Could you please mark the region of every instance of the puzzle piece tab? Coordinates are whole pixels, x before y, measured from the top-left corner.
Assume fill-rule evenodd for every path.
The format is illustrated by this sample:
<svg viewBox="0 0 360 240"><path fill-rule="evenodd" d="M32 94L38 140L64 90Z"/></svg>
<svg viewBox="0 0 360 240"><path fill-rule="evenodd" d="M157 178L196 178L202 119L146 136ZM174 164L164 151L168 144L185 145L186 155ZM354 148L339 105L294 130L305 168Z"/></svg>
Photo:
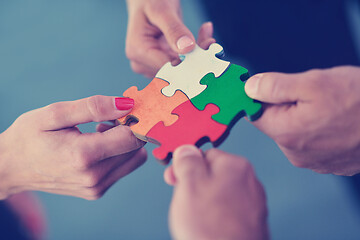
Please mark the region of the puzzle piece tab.
<svg viewBox="0 0 360 240"><path fill-rule="evenodd" d="M162 120L165 125L170 125L176 121L178 116L171 114L172 110L182 103L189 100L183 92L178 91L171 97L164 96L161 92L162 88L169 85L168 83L160 79L154 78L142 91L138 91L137 87L131 87L124 92L123 96L134 99L135 104L131 112L126 116L119 119L119 122L124 125L130 125L131 129L137 137L145 141L147 141L146 135L153 126ZM137 124L129 124L133 122Z"/></svg>
<svg viewBox="0 0 360 240"><path fill-rule="evenodd" d="M202 93L191 99L191 101L199 110L203 110L207 104L214 104L220 108L220 112L212 116L212 119L222 124L229 125L234 119L242 117L246 115L248 116L249 120L253 121L259 118L262 113L262 105L246 95L244 88L245 84L244 82L248 77L248 70L235 64L231 64L229 68L218 78L212 73L207 74L205 77L201 79L200 83L208 85Z"/></svg>
<svg viewBox="0 0 360 240"><path fill-rule="evenodd" d="M216 43L213 43L208 50L204 50L198 46L190 53L183 55L184 59L178 66L172 66L170 62L166 63L159 71L156 75L156 77L164 80L170 83L170 85L162 89L163 94L170 97L174 94L176 90L181 90L190 99L201 93L206 87L206 86L200 84L200 80L207 74L211 72L217 77L221 75L228 67L230 63L226 61L222 60L217 57L223 53L223 47Z"/></svg>
<svg viewBox="0 0 360 240"><path fill-rule="evenodd" d="M203 111L199 111L190 101L187 101L176 108L172 113L178 115L178 120L173 124L165 127L163 122L158 123L148 132L147 137L150 141L161 146L153 150L153 154L157 159L166 160L170 158L173 151L178 147L185 144L191 144L196 145L199 147L204 143L210 140L215 146L219 144L226 132L227 126L211 119L211 116L219 112L219 108L212 104L207 105Z"/></svg>

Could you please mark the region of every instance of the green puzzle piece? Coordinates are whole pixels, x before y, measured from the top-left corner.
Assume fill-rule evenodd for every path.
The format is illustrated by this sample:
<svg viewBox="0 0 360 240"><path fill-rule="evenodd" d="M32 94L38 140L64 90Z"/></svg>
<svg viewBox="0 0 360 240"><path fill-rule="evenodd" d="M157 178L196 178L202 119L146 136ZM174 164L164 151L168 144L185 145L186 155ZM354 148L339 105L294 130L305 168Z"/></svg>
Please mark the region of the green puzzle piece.
<svg viewBox="0 0 360 240"><path fill-rule="evenodd" d="M209 73L201 79L200 83L208 86L205 90L190 100L199 110L204 110L207 104L212 103L216 105L220 108L220 112L212 116L212 119L222 124L229 125L235 117L242 117L246 115L248 116L249 120L254 121L260 117L262 113L262 104L255 101L246 95L244 88L245 84L242 80L245 80L249 77L248 70L235 64L231 64L229 68L220 76L216 78L213 73Z"/></svg>

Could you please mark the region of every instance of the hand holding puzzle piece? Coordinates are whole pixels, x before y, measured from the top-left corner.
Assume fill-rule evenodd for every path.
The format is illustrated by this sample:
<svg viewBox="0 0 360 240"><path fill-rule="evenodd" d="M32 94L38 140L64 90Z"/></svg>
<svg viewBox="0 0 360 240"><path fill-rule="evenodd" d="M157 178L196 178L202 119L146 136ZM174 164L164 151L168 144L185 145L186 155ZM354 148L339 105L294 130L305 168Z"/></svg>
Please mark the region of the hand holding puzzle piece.
<svg viewBox="0 0 360 240"><path fill-rule="evenodd" d="M179 65L173 67L170 63L164 64L150 84L140 91L136 87L132 87L124 92L124 96L133 98L136 102L133 110L125 117L119 119L120 124L128 125L139 139L161 145L152 152L158 160L169 160L177 147L186 144L192 144L199 147L203 144L210 141L216 147L225 139L231 128L241 117L246 116L252 121L258 120L262 113L262 105L247 96L244 89L245 83L249 76L248 71L242 67L223 60L217 57L223 54L223 49L218 43L213 43L208 50L204 50L197 46L193 51L182 56L183 60Z"/></svg>

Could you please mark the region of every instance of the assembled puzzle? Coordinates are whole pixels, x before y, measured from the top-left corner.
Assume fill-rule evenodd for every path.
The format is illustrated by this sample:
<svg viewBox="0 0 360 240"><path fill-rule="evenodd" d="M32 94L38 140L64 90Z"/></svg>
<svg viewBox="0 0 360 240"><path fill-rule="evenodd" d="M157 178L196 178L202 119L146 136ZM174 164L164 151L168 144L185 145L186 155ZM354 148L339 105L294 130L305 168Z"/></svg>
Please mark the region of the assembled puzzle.
<svg viewBox="0 0 360 240"><path fill-rule="evenodd" d="M158 148L154 149L153 154L159 160L169 160L172 156L172 152L178 147L185 144L191 144L199 147L203 144L210 141L215 147L225 140L231 128L240 118L247 116L250 121L258 119L262 113L262 104L248 97L244 91L245 82L249 77L247 69L220 59L223 55L223 49L218 43L213 43L208 50L203 50L198 46L191 52L181 56L182 62L176 66L172 66L170 62L165 64L159 71L153 80L144 89L139 91L136 87L132 87L125 91L123 95L134 99L135 103L134 107L128 115L118 120L121 124L128 125L139 139L157 144Z"/></svg>

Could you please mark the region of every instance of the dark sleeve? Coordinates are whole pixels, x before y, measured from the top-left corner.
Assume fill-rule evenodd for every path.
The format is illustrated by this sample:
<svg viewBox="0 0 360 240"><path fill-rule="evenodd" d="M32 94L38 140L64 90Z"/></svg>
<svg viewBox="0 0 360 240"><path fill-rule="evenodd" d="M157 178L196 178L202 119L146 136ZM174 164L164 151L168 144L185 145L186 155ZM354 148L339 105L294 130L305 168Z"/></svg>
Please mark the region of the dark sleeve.
<svg viewBox="0 0 360 240"><path fill-rule="evenodd" d="M11 210L4 201L0 201L0 239L5 240L31 240L31 239L28 235L28 233L21 223L17 217Z"/></svg>
<svg viewBox="0 0 360 240"><path fill-rule="evenodd" d="M249 65L251 73L267 71L298 72L314 68L326 68L341 65L360 65L357 57L347 18L344 0L312 0L292 1L280 0L276 1L244 0L226 0L222 1L212 0L201 0L210 20L213 21L219 42L223 45L226 54L236 57L244 58Z"/></svg>

